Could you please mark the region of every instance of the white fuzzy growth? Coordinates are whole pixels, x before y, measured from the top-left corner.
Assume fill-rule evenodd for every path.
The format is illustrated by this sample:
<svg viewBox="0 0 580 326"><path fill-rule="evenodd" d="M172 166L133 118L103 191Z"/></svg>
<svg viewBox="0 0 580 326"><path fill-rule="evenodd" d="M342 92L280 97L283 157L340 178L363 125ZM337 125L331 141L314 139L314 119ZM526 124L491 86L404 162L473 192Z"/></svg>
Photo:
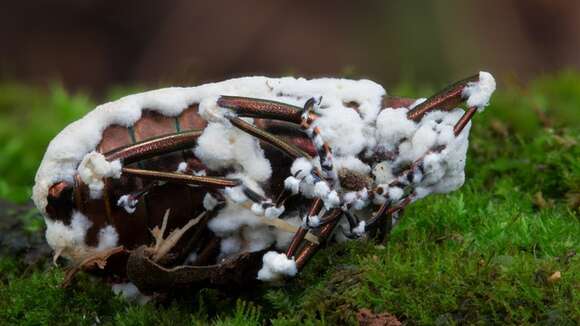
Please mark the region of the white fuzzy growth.
<svg viewBox="0 0 580 326"><path fill-rule="evenodd" d="M237 236L229 236L231 237L222 238L222 239L220 243L220 255L223 257L237 253L241 251L242 243L241 239Z"/></svg>
<svg viewBox="0 0 580 326"><path fill-rule="evenodd" d="M310 216L308 222L309 226L314 227L318 227L320 225L321 221L319 216L317 215L312 215L314 216Z"/></svg>
<svg viewBox="0 0 580 326"><path fill-rule="evenodd" d="M330 190L329 186L328 186L327 182L323 181L318 181L314 186L314 196L321 198L324 198L329 194Z"/></svg>
<svg viewBox="0 0 580 326"><path fill-rule="evenodd" d="M129 282L130 283L118 283L112 285L112 290L115 295L119 295L126 300L132 302L136 302L141 305L145 304L151 300L151 297L146 295L142 294L134 284Z"/></svg>
<svg viewBox="0 0 580 326"><path fill-rule="evenodd" d="M188 166L187 162L180 162L176 171L176 172L181 173L187 172L186 171Z"/></svg>
<svg viewBox="0 0 580 326"><path fill-rule="evenodd" d="M306 158L300 157L295 160L292 165L290 170L291 174L301 179L310 176L311 170L312 172L313 167L312 163L308 160Z"/></svg>
<svg viewBox="0 0 580 326"><path fill-rule="evenodd" d="M416 123L413 121L407 118L407 110L403 108L394 109L386 108L381 111L377 118L376 125L376 136L378 145L386 148L390 150L400 142L404 138L409 138L414 132L416 128Z"/></svg>
<svg viewBox="0 0 580 326"><path fill-rule="evenodd" d="M241 249L244 251L253 252L262 250L267 248L275 242L275 237L273 233L269 231L268 226L261 226L252 228L249 227L243 228L242 233L241 233L245 243L244 247Z"/></svg>
<svg viewBox="0 0 580 326"><path fill-rule="evenodd" d="M82 181L89 187L91 198L100 198L104 185L103 179L108 177L119 178L121 175L121 171L122 167L120 161L118 160L111 162L107 161L101 153L94 151L89 153L84 157L79 166L77 171Z"/></svg>
<svg viewBox="0 0 580 326"><path fill-rule="evenodd" d="M206 170L200 170L198 171L193 171L193 175L198 176L206 176L207 174Z"/></svg>
<svg viewBox="0 0 580 326"><path fill-rule="evenodd" d="M212 211L219 203L219 201L209 193L206 193L205 197L204 195L203 204L204 208L208 211Z"/></svg>
<svg viewBox="0 0 580 326"><path fill-rule="evenodd" d="M372 171L373 174L375 178L375 182L378 184L386 184L394 180L394 176L392 170L392 165L390 162L384 161L375 165L375 166Z"/></svg>
<svg viewBox="0 0 580 326"><path fill-rule="evenodd" d="M240 205L230 202L221 210L220 210L216 217L210 220L208 224L209 229L218 234L227 234L238 231L243 226L248 226L253 227L261 224L259 217L251 211Z"/></svg>
<svg viewBox="0 0 580 326"><path fill-rule="evenodd" d="M468 100L466 102L468 107L477 107L479 111L483 111L488 104L491 97L496 88L496 82L494 78L491 74L487 72L481 71L479 74L479 81L470 83L464 88L462 92L462 96Z"/></svg>
<svg viewBox="0 0 580 326"><path fill-rule="evenodd" d="M134 213L136 209L136 205L138 204L138 200L133 198L129 195L122 195L117 202L117 206L122 207L127 213L132 214Z"/></svg>
<svg viewBox="0 0 580 326"><path fill-rule="evenodd" d="M284 182L284 185L287 190L291 191L292 194L296 194L299 192L300 186L300 180L294 177L290 176L291 177L286 178Z"/></svg>
<svg viewBox="0 0 580 326"><path fill-rule="evenodd" d="M388 195L390 200L393 201L397 201L402 198L402 197L404 193L403 189L402 189L399 187L390 187L388 190Z"/></svg>
<svg viewBox="0 0 580 326"><path fill-rule="evenodd" d="M261 204L257 203L253 203L251 207L251 211L255 214L260 216L264 214L264 209Z"/></svg>
<svg viewBox="0 0 580 326"><path fill-rule="evenodd" d="M273 207L269 207L266 209L264 214L266 218L272 219L277 218L283 214L285 208L284 207L284 206L277 207L275 206L271 206Z"/></svg>
<svg viewBox="0 0 580 326"><path fill-rule="evenodd" d="M333 191L329 192L327 196L323 198L324 204L326 209L329 209L337 207L340 205L340 198L337 192L338 191L332 190Z"/></svg>
<svg viewBox="0 0 580 326"><path fill-rule="evenodd" d="M246 201L248 199L246 195L244 194L242 186L237 186L235 187L228 187L224 189L224 192L227 197L233 201L237 203L242 203Z"/></svg>
<svg viewBox="0 0 580 326"><path fill-rule="evenodd" d="M240 172L245 174L259 182L265 181L271 176L272 170L270 163L265 157L262 149L260 148L258 140L254 137L236 128L230 127L220 123L210 123L204 130L202 134L199 138L194 153L209 169L216 170L221 170L227 168L233 168Z"/></svg>
<svg viewBox="0 0 580 326"><path fill-rule="evenodd" d="M263 257L263 267L258 271L257 279L263 281L267 282L279 280L286 276L292 276L296 275L297 271L296 263L293 258L289 259L285 254L272 251L268 251Z"/></svg>
<svg viewBox="0 0 580 326"><path fill-rule="evenodd" d="M321 108L344 107L344 103L355 102L359 104L359 110L365 121L369 122L374 121L379 110L385 91L381 86L371 81L365 80L356 81L352 80L327 78L309 80L301 78L283 78L245 77L188 88L167 88L128 96L116 101L101 105L81 119L69 125L51 141L36 176L33 197L36 206L44 213L47 202L48 189L55 183L61 181L71 182L79 164L85 155L95 150L102 138L103 131L110 125L131 126L142 116L143 109L148 109L169 117L176 117L192 104L199 103L201 115L211 122L223 122L223 116L231 111L217 107L216 100L220 95L244 96L274 100L300 106L310 97L322 98ZM257 179L262 179L269 174L263 160L261 166L242 159L241 167L249 174L256 173ZM219 164L214 159L213 163Z"/></svg>
<svg viewBox="0 0 580 326"><path fill-rule="evenodd" d="M355 155L362 151L367 144L363 131L365 124L357 112L349 108L338 107L329 108L320 111L321 115L312 125L312 127L319 127L321 132L320 135L325 142L333 149L333 153L338 156L345 155Z"/></svg>
<svg viewBox="0 0 580 326"><path fill-rule="evenodd" d="M98 245L96 249L97 251L101 251L113 248L118 245L119 236L117 232L113 226L110 225L103 228L99 231L99 241Z"/></svg>
<svg viewBox="0 0 580 326"><path fill-rule="evenodd" d="M67 251L72 251L76 248L81 248L85 247L85 239L87 231L92 225L92 222L84 215L77 211L73 211L71 222L69 226L65 225L60 221L55 221L45 218L45 221L47 225L46 233L45 233L48 244L56 251L62 251L64 256L68 258L72 255Z"/></svg>
<svg viewBox="0 0 580 326"><path fill-rule="evenodd" d="M221 108L217 105L217 101L218 97L211 96L204 99L200 102L199 107L199 114L206 120L210 122L216 122L223 123L226 121L225 117L228 110Z"/></svg>
<svg viewBox="0 0 580 326"><path fill-rule="evenodd" d="M366 222L364 221L360 221L358 225L352 230L355 234L359 236L363 236L365 234L365 230Z"/></svg>

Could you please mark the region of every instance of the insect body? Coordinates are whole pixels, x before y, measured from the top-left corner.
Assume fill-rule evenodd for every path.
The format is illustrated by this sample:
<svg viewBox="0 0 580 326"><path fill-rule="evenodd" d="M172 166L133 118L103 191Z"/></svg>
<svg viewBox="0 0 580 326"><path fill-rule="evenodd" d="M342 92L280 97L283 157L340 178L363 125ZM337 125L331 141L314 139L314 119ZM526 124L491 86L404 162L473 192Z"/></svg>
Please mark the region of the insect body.
<svg viewBox="0 0 580 326"><path fill-rule="evenodd" d="M486 106L496 85L491 74L481 72L427 99L418 100L389 97L381 86L368 80L271 78L259 77L242 78L190 88L170 88L130 96L101 106L66 128L51 142L37 174L34 195L35 204L45 215L48 242L55 251L55 257L62 256L72 261L75 270L85 270L102 275L114 282L132 282L142 291L147 293L179 287L245 285L249 280L276 281L296 274L324 241L334 238L338 241L370 235L383 239L397 222L404 207L428 194L453 191L463 184L467 141L472 115ZM455 109L464 101L468 110Z"/></svg>

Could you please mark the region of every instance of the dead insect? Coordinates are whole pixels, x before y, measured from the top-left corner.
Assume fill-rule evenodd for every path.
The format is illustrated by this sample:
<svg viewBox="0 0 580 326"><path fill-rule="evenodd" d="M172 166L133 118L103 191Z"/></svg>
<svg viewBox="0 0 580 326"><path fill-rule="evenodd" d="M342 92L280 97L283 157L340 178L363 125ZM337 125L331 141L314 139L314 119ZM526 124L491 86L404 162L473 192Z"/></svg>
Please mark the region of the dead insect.
<svg viewBox="0 0 580 326"><path fill-rule="evenodd" d="M495 81L489 73L480 72L425 100L390 97L380 85L368 80L271 78L259 77L241 78L189 88L169 88L134 95L100 106L62 131L50 144L37 174L33 197L38 208L44 213L47 226L46 237L56 256L70 259L73 267L67 279L80 269L102 276L114 283L117 290L138 289L147 294L197 286L242 286L256 280L274 281L295 275L322 244L332 238L337 241L370 235L384 241L407 205L429 194L453 191L462 185L470 121L476 111L485 108L495 88ZM467 111L455 108L466 101Z"/></svg>

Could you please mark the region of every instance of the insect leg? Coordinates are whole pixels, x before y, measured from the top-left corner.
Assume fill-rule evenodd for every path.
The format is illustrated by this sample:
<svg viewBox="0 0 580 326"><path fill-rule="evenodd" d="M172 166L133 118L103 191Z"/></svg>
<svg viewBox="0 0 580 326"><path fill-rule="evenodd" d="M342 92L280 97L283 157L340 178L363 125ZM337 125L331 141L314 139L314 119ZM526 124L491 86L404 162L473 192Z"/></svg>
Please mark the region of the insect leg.
<svg viewBox="0 0 580 326"><path fill-rule="evenodd" d="M235 117L228 117L229 121L235 126L241 130L244 131L253 136L272 145L280 150L292 158L295 159L299 157L304 157L310 160L311 156L296 146L286 142L283 140L268 132L256 127L253 125L239 118Z"/></svg>
<svg viewBox="0 0 580 326"><path fill-rule="evenodd" d="M320 246L321 243L328 238L331 233L338 222L340 217L342 213L341 209L333 209L324 220L329 221L322 226L321 226L317 234L316 234L320 240L319 243L314 243L310 242L305 244L298 254L297 254L295 259L297 268L299 271L303 268L307 261L316 251Z"/></svg>
<svg viewBox="0 0 580 326"><path fill-rule="evenodd" d="M215 188L234 187L240 185L240 181L235 179L230 179L218 177L198 176L187 175L181 173L165 172L149 170L129 168L123 168L121 172L125 175L129 175L138 177L170 182Z"/></svg>
<svg viewBox="0 0 580 326"><path fill-rule="evenodd" d="M290 122L300 124L302 120L302 108L295 106L279 102L261 99L233 96L221 96L217 101L218 106L225 108L232 109L235 114L242 117L250 117L268 119L281 120Z"/></svg>
<svg viewBox="0 0 580 326"><path fill-rule="evenodd" d="M286 252L286 257L292 257L301 244L305 237L308 231L307 223L304 223L304 225L300 226L298 230L295 234ZM322 199L316 198L312 203L307 214L305 218L306 222L312 216L314 216L318 214L322 208L323 204Z"/></svg>
<svg viewBox="0 0 580 326"><path fill-rule="evenodd" d="M104 154L105 158L109 161L122 160L125 165L137 162L142 160L179 150L190 148L194 146L202 132L201 130L193 130L180 133L163 136L147 140L117 149Z"/></svg>
<svg viewBox="0 0 580 326"><path fill-rule="evenodd" d="M479 81L479 75L474 75L455 83L449 86L443 90L430 97L425 101L407 112L407 117L412 120L419 121L427 113L435 109L446 110L454 108L465 100L462 94L464 89L470 83Z"/></svg>
<svg viewBox="0 0 580 326"><path fill-rule="evenodd" d="M381 219L385 217L389 219L388 220L386 226L385 235L389 234L391 230L392 225L392 221L391 216L405 208L409 204L411 203L414 196L415 195L411 194L401 200L397 206L390 206L390 203L387 202L382 205L379 209L367 223L365 223L364 230L366 232L375 229L379 226Z"/></svg>

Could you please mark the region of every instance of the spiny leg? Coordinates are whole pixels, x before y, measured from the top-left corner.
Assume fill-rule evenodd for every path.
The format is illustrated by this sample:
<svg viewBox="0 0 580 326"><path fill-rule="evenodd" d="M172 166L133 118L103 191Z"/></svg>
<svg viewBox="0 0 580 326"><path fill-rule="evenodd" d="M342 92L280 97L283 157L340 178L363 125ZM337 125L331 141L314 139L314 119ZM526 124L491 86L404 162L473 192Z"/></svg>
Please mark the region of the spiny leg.
<svg viewBox="0 0 580 326"><path fill-rule="evenodd" d="M199 186L217 188L234 187L240 185L240 181L236 179L230 179L218 177L200 176L185 175L181 173L167 172L130 168L123 168L122 171L123 175L127 175L156 180Z"/></svg>
<svg viewBox="0 0 580 326"><path fill-rule="evenodd" d="M295 252L299 247L307 233L309 228L305 222L298 230L293 237L289 246L286 252L286 257L290 257L294 256ZM323 204L322 200L319 197L313 200L311 205L305 218L307 222L309 218L318 214L322 208Z"/></svg>
<svg viewBox="0 0 580 326"><path fill-rule="evenodd" d="M450 86L444 90L432 96L428 99L407 112L407 117L412 120L417 121L421 120L424 115L431 111L436 109L443 110L450 110L464 102L469 106L467 110L454 126L454 133L457 137L472 118L479 108L483 108L486 104L485 98L489 99L495 88L495 81L489 73L480 72L480 74L469 77ZM472 94L475 94L474 98L472 100Z"/></svg>
<svg viewBox="0 0 580 326"><path fill-rule="evenodd" d="M339 220L342 213L341 209L333 209L324 220L329 221L319 228L317 235L319 239L319 243L314 243L310 242L305 244L298 254L296 256L295 260L297 269L300 271L304 266L308 260L313 255L323 242L327 239L334 229ZM292 257L290 256L287 254L288 257Z"/></svg>
<svg viewBox="0 0 580 326"><path fill-rule="evenodd" d="M256 127L253 125L239 118L235 117L228 117L229 121L235 126L241 130L244 131L253 136L272 145L286 154L293 159L300 157L304 157L310 160L312 159L309 154L305 152L299 148L283 140L268 132Z"/></svg>
<svg viewBox="0 0 580 326"><path fill-rule="evenodd" d="M449 86L443 90L433 95L423 102L407 112L407 117L412 120L417 121L421 120L422 117L429 112L436 109L443 110L449 110L454 108L465 100L462 94L464 89L470 83L479 81L479 75L474 75L455 83Z"/></svg>
<svg viewBox="0 0 580 326"><path fill-rule="evenodd" d="M126 165L164 154L193 147L196 143L198 138L202 134L202 130L193 130L180 133L158 137L130 145L108 152L104 154L105 158L109 161L120 160Z"/></svg>
<svg viewBox="0 0 580 326"><path fill-rule="evenodd" d="M378 228L382 225L387 227L379 233L379 240L384 241L386 236L390 233L392 226L392 215L404 209L407 205L411 203L414 197L413 192L406 197L399 201L398 205L392 206L390 202L385 202L379 209L375 215L365 224L364 229L364 233ZM382 223L384 218L387 218L386 223Z"/></svg>
<svg viewBox="0 0 580 326"><path fill-rule="evenodd" d="M301 107L291 105L279 102L261 99L233 96L221 96L217 101L218 106L225 108L232 109L235 114L242 117L249 117L269 119L280 120L300 124L302 120L302 115L303 111Z"/></svg>

